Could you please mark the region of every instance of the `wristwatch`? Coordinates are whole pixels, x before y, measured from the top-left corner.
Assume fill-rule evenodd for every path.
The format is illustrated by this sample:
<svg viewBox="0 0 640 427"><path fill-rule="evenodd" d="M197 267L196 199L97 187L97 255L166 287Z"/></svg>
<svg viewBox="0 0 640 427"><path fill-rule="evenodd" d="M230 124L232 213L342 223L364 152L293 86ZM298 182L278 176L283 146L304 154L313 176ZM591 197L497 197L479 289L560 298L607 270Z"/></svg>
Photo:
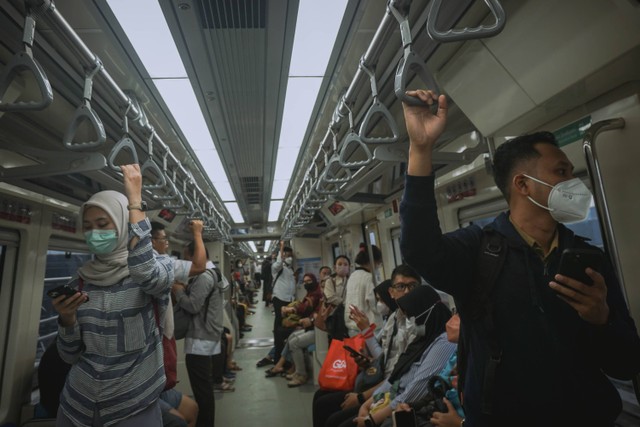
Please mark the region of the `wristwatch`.
<svg viewBox="0 0 640 427"><path fill-rule="evenodd" d="M139 202L141 203L135 204L131 204L127 206L127 209L130 210L135 210L146 211L148 207L146 202L144 201Z"/></svg>

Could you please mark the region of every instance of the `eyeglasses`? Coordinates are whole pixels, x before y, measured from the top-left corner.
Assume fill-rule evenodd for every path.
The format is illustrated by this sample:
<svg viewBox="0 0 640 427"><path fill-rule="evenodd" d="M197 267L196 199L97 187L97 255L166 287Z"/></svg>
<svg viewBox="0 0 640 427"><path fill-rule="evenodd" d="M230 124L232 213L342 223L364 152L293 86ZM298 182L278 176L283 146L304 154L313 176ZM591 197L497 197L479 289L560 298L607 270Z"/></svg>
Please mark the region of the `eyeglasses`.
<svg viewBox="0 0 640 427"><path fill-rule="evenodd" d="M412 289L418 285L418 282L411 282L409 283L398 283L391 285L391 287L392 289L401 291L407 288Z"/></svg>
<svg viewBox="0 0 640 427"><path fill-rule="evenodd" d="M314 284L314 282L312 281L303 281L304 284Z"/></svg>

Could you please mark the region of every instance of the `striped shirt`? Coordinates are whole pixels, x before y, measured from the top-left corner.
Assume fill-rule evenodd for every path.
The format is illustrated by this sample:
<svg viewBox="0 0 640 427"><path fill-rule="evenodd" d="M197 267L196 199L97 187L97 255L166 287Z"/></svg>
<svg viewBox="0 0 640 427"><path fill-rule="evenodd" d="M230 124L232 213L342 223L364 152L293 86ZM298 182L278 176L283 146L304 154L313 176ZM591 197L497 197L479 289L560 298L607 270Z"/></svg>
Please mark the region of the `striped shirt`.
<svg viewBox="0 0 640 427"><path fill-rule="evenodd" d="M91 426L96 412L105 427L112 425L144 410L157 400L165 385L161 337L160 332L156 325L153 300L158 301L159 325L163 324L173 277L172 260L168 257L154 257L150 236L150 224L147 218L136 224L129 224L129 241L136 236L140 238L135 247L129 250L128 265L130 275L119 283L108 286L97 286L86 280L82 290L88 293L90 299L78 308L76 325L68 327L59 326L57 346L63 360L73 365L67 379L60 401L62 411L77 426Z"/></svg>
<svg viewBox="0 0 640 427"><path fill-rule="evenodd" d="M424 352L419 360L411 365L409 371L402 376L399 381L398 393L390 404L394 411L399 403L414 402L426 396L428 389L428 381L433 375L437 375L444 367L456 350L457 345L448 341L446 332L438 336ZM392 386L387 380L385 383L376 390L373 395L389 391Z"/></svg>

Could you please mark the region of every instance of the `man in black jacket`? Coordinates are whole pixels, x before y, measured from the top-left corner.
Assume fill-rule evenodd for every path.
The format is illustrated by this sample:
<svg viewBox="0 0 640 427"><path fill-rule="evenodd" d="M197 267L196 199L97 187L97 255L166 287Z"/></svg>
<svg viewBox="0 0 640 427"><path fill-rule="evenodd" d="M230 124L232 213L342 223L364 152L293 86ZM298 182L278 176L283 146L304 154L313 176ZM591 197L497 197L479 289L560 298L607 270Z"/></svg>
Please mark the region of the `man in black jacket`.
<svg viewBox="0 0 640 427"><path fill-rule="evenodd" d="M590 196L586 188L572 173L573 167L550 133L544 132L516 138L501 145L494 156L494 174L496 183L509 203L509 212L502 214L489 226L500 235L506 250L505 260L489 294L487 311L493 327L484 321L472 322L463 308L474 307L474 285L478 280L477 260L483 247L483 231L475 225L442 235L438 222L432 163L433 147L445 128L447 105L445 96L436 97L431 91L407 92L430 105L438 101L439 107L435 116L428 106L403 106L410 143L408 170L401 209L402 227L402 252L405 260L435 287L453 295L461 308L467 363L464 388L465 426L499 426L503 425L550 426L573 425L612 426L622 407L619 395L605 375L627 380L640 370L640 341L609 260L600 271L585 269L593 285L556 274L561 252L567 248L593 248L560 223L578 220L588 212ZM498 347L495 373L489 373L491 353Z"/></svg>

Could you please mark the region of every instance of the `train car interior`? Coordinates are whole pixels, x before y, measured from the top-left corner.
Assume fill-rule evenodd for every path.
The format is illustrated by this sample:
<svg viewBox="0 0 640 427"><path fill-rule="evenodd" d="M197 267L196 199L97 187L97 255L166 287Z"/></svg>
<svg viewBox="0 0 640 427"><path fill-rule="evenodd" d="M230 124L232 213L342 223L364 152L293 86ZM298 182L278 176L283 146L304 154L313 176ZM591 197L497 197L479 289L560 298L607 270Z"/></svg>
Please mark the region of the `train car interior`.
<svg viewBox="0 0 640 427"><path fill-rule="evenodd" d="M640 323L640 272L637 216L640 202L640 0L454 0L4 0L0 4L0 426L35 425L34 408L39 400L37 369L44 350L57 338L57 317L46 291L69 281L91 256L84 239L79 207L97 191L124 189L120 164L140 163L148 218L165 225L171 254L181 259L183 246L191 240L189 221L202 218L208 257L231 282L239 260L245 269L259 265L286 241L303 272L315 272L342 254L354 259L362 243L382 249L382 265L372 274L375 284L387 278L402 261L399 210L405 184L409 146L402 105L408 89L429 88L448 97L447 126L433 154L439 222L445 233L472 224L485 225L508 207L492 178L491 161L496 148L512 137L541 130L552 131L580 177L595 195L588 219L570 227L610 255L632 317ZM234 393L216 393L217 424L237 426L311 424L311 402L318 381L294 389L262 379L253 366L272 346L271 311L261 303L248 321L255 326L234 344L239 371ZM612 379L624 406L616 425L640 425L639 383ZM191 394L181 346L178 342L178 389ZM308 368L317 375L328 346L317 341Z"/></svg>

